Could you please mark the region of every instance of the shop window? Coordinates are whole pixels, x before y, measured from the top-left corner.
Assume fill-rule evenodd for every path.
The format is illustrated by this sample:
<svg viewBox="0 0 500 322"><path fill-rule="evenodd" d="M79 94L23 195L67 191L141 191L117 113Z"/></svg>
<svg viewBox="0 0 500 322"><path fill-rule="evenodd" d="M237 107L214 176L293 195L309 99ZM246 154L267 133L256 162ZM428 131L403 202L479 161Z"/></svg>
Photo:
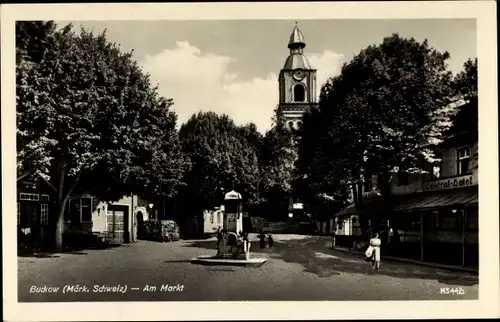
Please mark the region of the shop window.
<svg viewBox="0 0 500 322"><path fill-rule="evenodd" d="M17 202L17 225L20 225L21 223L21 207L20 202Z"/></svg>
<svg viewBox="0 0 500 322"><path fill-rule="evenodd" d="M83 222L91 222L92 220L92 198L81 198L80 201L80 221Z"/></svg>
<svg viewBox="0 0 500 322"><path fill-rule="evenodd" d="M44 202L48 202L50 198L48 194L42 194L41 197L41 201Z"/></svg>
<svg viewBox="0 0 500 322"><path fill-rule="evenodd" d="M438 218L439 216L437 211L430 211L426 212L423 212L423 228L426 230L435 230L437 227L438 229Z"/></svg>
<svg viewBox="0 0 500 322"><path fill-rule="evenodd" d="M49 205L47 204L41 204L41 210L40 215L41 213L40 219L40 223L43 225L48 225L49 217Z"/></svg>
<svg viewBox="0 0 500 322"><path fill-rule="evenodd" d="M472 210L467 211L466 216L466 228L471 229L478 229L478 210L476 209Z"/></svg>
<svg viewBox="0 0 500 322"><path fill-rule="evenodd" d="M454 213L450 210L444 210L439 212L440 213L436 215L437 217L437 224L436 228L438 228L442 230L454 230L459 228L460 227L459 222L460 222L459 218L461 217L459 212Z"/></svg>
<svg viewBox="0 0 500 322"><path fill-rule="evenodd" d="M34 201L39 201L39 196L38 194L28 193L20 193L20 197L19 200Z"/></svg>
<svg viewBox="0 0 500 322"><path fill-rule="evenodd" d="M470 173L470 148L468 147L463 147L465 148L461 148L457 149L457 175L464 175Z"/></svg>

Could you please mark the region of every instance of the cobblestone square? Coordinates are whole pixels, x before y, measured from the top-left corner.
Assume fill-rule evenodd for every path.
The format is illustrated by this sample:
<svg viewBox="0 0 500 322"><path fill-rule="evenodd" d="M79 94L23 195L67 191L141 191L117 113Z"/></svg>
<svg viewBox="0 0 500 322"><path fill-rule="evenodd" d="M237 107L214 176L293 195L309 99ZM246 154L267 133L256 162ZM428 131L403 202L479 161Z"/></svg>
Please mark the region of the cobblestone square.
<svg viewBox="0 0 500 322"><path fill-rule="evenodd" d="M358 255L330 250L324 239L310 237L306 239L278 241L273 248L260 249L255 241L252 256L267 257L269 261L260 267L205 266L192 264L191 259L199 255L210 255L215 253L216 240L195 240L166 243L142 242L101 250L87 250L77 253L55 255L59 257L19 257L19 302L88 301L293 301L351 300L425 300L478 299L478 277L471 274L390 261L384 261L380 271L376 272ZM44 286L60 289L55 292L33 292Z"/></svg>

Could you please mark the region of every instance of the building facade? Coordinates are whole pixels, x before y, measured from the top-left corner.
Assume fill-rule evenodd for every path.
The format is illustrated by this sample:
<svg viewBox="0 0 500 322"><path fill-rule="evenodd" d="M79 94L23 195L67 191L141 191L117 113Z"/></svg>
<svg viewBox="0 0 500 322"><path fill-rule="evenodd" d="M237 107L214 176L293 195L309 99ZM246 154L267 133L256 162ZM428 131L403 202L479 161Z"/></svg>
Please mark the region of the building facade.
<svg viewBox="0 0 500 322"><path fill-rule="evenodd" d="M133 242L137 241L137 236L138 224L148 219L148 215L147 206L142 198L134 195L130 196L126 196L115 202L106 202L100 201L92 195L84 194L86 195L74 196L68 200L67 207L64 216L64 230L66 234L86 234L106 237L112 244L120 244Z"/></svg>
<svg viewBox="0 0 500 322"><path fill-rule="evenodd" d="M279 74L278 83L279 81L279 100L278 111L284 118L286 126L291 129L297 129L301 126L303 114L309 111L317 105L316 88L316 70L312 68L303 51L306 45L303 34L296 25L291 34L288 45L289 53L284 65Z"/></svg>
<svg viewBox="0 0 500 322"><path fill-rule="evenodd" d="M440 163L425 165L426 174L418 174L396 173L391 181L391 203L384 208L380 208L385 219L376 223L369 219L369 225L375 230L382 233L386 251L394 255L409 257L425 261L445 261L449 264L468 266L478 265L478 151L477 106L466 105L460 107L461 111L474 115L470 110L476 109L476 118L471 117L467 120L468 124L460 129L453 128L447 133L439 151ZM366 215L366 209L376 209L382 197L377 190L377 175L372 175L363 183L363 198L367 200L363 211L356 211L354 203L334 216L341 235L356 235L361 233L358 219L361 214Z"/></svg>
<svg viewBox="0 0 500 322"><path fill-rule="evenodd" d="M18 245L27 245L36 243L40 247L42 247L50 242L53 235L55 223L54 219L57 215L56 190L38 171L29 170L17 178L17 221Z"/></svg>
<svg viewBox="0 0 500 322"><path fill-rule="evenodd" d="M83 194L84 195L73 196L68 200L64 214L64 220L63 243L73 239L78 236L80 242L90 241L97 236L104 236L112 243L119 244L137 241L137 227L139 222L147 219L148 214L146 202L138 196L125 196L119 200L111 203L100 201L91 195ZM58 210L56 189L37 171L28 171L17 178L17 214L18 242L19 246L37 245L37 249L53 244L57 222Z"/></svg>

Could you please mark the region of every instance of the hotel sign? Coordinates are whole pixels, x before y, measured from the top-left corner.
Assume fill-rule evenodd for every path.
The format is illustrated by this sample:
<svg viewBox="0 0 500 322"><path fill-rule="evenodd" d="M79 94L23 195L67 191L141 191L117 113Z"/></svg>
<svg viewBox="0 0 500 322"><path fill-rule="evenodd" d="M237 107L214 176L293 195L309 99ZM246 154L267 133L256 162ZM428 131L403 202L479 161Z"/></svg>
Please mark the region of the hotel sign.
<svg viewBox="0 0 500 322"><path fill-rule="evenodd" d="M468 187L476 185L473 181L472 175L463 176L454 178L445 179L432 181L424 183L424 191L431 191L451 189Z"/></svg>

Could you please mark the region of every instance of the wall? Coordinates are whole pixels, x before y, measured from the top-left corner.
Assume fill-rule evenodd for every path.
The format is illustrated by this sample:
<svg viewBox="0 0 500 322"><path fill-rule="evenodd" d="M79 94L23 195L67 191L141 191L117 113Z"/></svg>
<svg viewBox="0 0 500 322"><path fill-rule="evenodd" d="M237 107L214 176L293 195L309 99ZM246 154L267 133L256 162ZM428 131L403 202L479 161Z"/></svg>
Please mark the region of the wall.
<svg viewBox="0 0 500 322"><path fill-rule="evenodd" d="M397 175L395 175L393 180L391 184L391 193L394 195L401 195L410 194L423 191L422 190L423 184L425 177L425 175L415 174L410 174L408 178L408 185L398 185L397 182Z"/></svg>
<svg viewBox="0 0 500 322"><path fill-rule="evenodd" d="M215 233L220 226L222 230L223 222L223 213L220 211L211 211L205 210L203 214L203 232L206 234Z"/></svg>
<svg viewBox="0 0 500 322"><path fill-rule="evenodd" d="M458 177L457 168L457 147L462 146L459 144L452 147L444 148L441 152L440 156L442 160L440 167L440 175L439 179L431 180L431 174L421 174L409 175L408 185L398 186L397 173L394 177L391 183L391 194L398 195L410 194L423 191L425 183L433 181L437 181L449 178ZM471 158L470 165L472 172L470 176L472 176L473 185L478 185L478 161L476 156L478 152L478 145L476 141L471 147ZM462 177L468 177L466 174Z"/></svg>
<svg viewBox="0 0 500 322"><path fill-rule="evenodd" d="M102 232L107 231L107 215L108 205L118 205L128 206L128 224L130 237L130 241L133 242L137 240L137 225L135 213L136 213L138 209L136 196L126 196L116 202L109 203L103 202L99 202L97 205L93 205L94 209L92 213L92 222L82 222L75 225L70 222L65 222L65 231L69 232L73 230L78 230L86 233L95 232ZM78 197L85 197L83 194Z"/></svg>
<svg viewBox="0 0 500 322"><path fill-rule="evenodd" d="M457 147L450 147L442 151L441 177L442 178L453 177L458 175L457 170ZM478 173L477 169L478 161L475 156L478 152L478 144L476 141L471 147L471 158L470 165L472 169L472 174L474 182L477 182L478 178Z"/></svg>

